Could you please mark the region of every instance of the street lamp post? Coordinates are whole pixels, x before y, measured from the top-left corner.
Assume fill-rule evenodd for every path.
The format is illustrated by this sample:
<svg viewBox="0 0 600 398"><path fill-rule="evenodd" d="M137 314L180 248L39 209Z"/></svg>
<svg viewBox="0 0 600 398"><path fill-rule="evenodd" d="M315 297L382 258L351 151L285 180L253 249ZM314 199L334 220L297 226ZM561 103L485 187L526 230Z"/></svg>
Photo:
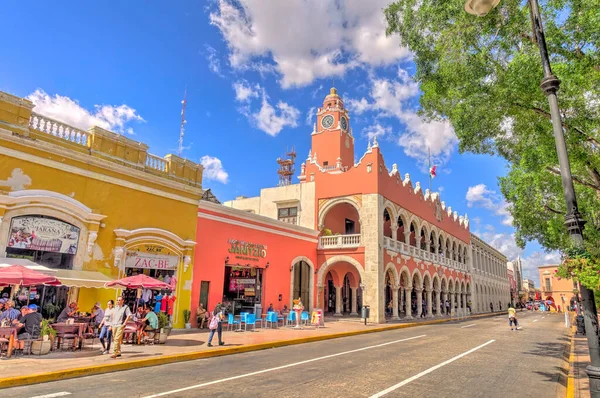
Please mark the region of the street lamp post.
<svg viewBox="0 0 600 398"><path fill-rule="evenodd" d="M533 32L540 51L544 75L540 86L548 98L555 142L559 163L561 177L567 212L565 216L565 225L570 235L571 240L575 247L582 248L584 244L582 232L585 223L578 209L563 130L560 112L557 97L560 81L552 72L538 4L538 0L528 0L530 8ZM597 314L593 291L581 284L581 294L585 311L584 316L585 325L591 363L586 369L590 383L591 398L600 398L600 353ZM466 0L465 9L468 13L480 16L484 16L496 6L501 0Z"/></svg>

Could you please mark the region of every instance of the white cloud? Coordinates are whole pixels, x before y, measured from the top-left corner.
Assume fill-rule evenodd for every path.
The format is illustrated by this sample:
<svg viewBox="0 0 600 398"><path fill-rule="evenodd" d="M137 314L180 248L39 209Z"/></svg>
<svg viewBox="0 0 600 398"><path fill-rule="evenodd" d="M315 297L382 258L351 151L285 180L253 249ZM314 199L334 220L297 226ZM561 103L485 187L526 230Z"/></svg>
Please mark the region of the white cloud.
<svg viewBox="0 0 600 398"><path fill-rule="evenodd" d="M229 175L228 174L223 167L221 160L216 157L205 155L200 160L200 162L204 168L203 176L205 179L217 181L227 185Z"/></svg>
<svg viewBox="0 0 600 398"><path fill-rule="evenodd" d="M375 137L379 138L389 134L391 134L392 128L387 126L382 126L381 124L377 123L374 125L369 126L365 128L364 128L362 132L364 136L368 137L369 140L371 140Z"/></svg>
<svg viewBox="0 0 600 398"><path fill-rule="evenodd" d="M540 287L538 268L539 266L548 265L555 265L561 263L561 256L559 252L551 252L549 253L537 251L532 253L528 256L523 259L523 275L524 279L532 279L536 282L536 286Z"/></svg>
<svg viewBox="0 0 600 398"><path fill-rule="evenodd" d="M62 96L57 94L53 97L48 94L43 90L37 89L26 98L34 103L35 107L35 112L49 117L81 129L86 130L94 126L98 126L108 130L123 134L134 134L133 129L129 126L125 126L130 122L143 122L144 120L137 112L134 108L124 104L116 106L110 105L96 105L93 113L84 108L76 101L66 96Z"/></svg>
<svg viewBox="0 0 600 398"><path fill-rule="evenodd" d="M229 62L234 69L254 68L258 65L272 66L281 77L281 87L302 86L311 84L315 79L342 75L349 69L363 65L370 66L387 65L410 57L409 51L401 46L398 36L385 36L386 22L382 11L392 0L374 0L367 2L325 2L317 0L291 0L283 2L270 2L268 8L260 2L249 0L219 0L215 9L210 14L210 22L219 29L229 48Z"/></svg>
<svg viewBox="0 0 600 398"><path fill-rule="evenodd" d="M313 125L313 121L316 113L316 107L311 107L307 112L305 121L308 126L312 126Z"/></svg>
<svg viewBox="0 0 600 398"><path fill-rule="evenodd" d="M258 98L260 89L260 86L256 85L255 87L250 86L249 82L243 81L238 81L232 84L236 94L236 100L242 102L248 101L252 98Z"/></svg>
<svg viewBox="0 0 600 398"><path fill-rule="evenodd" d="M374 112L380 117L393 117L399 120L404 126L404 131L398 135L397 144L403 148L405 155L417 160L422 169L426 169L429 159L429 153L431 153L433 163L439 166L447 162L458 142L456 135L448 122L436 120L427 121L423 119L408 105L419 93L418 85L408 74L404 69L399 68L396 79L391 80L380 78L371 78L370 85L369 98L351 99L347 101L348 107L357 114L368 112Z"/></svg>
<svg viewBox="0 0 600 398"><path fill-rule="evenodd" d="M279 101L274 108L269 102L267 95L263 93L261 107L259 111L251 114L250 119L256 124L257 128L272 136L276 136L285 126L297 127L298 123L298 119L300 114L299 110L285 102Z"/></svg>
<svg viewBox="0 0 600 398"><path fill-rule="evenodd" d="M211 71L221 77L224 77L223 73L222 75L222 70L220 60L218 57L216 49L209 45L206 45L207 55L206 53L206 58L208 62L208 66Z"/></svg>
<svg viewBox="0 0 600 398"><path fill-rule="evenodd" d="M487 189L486 184L480 184L473 186L469 187L466 195L467 205L468 207L472 207L475 205L489 209L492 209L494 206L494 202L493 195L496 193L492 190Z"/></svg>
<svg viewBox="0 0 600 398"><path fill-rule="evenodd" d="M466 194L467 206L471 207L475 206L484 208L489 210L493 210L496 215L503 217L502 224L508 226L512 226L514 219L509 210L509 204L495 191L487 188L486 184L480 184L469 187Z"/></svg>

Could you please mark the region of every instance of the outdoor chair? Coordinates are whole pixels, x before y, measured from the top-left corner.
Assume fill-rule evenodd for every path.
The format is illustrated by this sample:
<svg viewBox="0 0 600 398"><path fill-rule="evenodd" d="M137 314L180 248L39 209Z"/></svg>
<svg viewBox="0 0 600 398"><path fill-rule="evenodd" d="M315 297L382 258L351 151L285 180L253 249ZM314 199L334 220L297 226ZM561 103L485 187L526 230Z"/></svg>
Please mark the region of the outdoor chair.
<svg viewBox="0 0 600 398"><path fill-rule="evenodd" d="M266 325L267 327L270 322L272 328L274 324L277 326L278 326L278 316L276 312L268 312L266 319Z"/></svg>
<svg viewBox="0 0 600 398"><path fill-rule="evenodd" d="M240 325L241 327L241 321L236 321L233 314L229 313L231 314L228 314L228 322L227 327L228 325L230 331L231 330L234 325Z"/></svg>
<svg viewBox="0 0 600 398"><path fill-rule="evenodd" d="M257 320L255 314L247 314L246 317L245 326L244 324L244 329L247 330L247 326L249 325L253 326L253 331L256 331L256 324L257 322L261 322L261 329L262 327L262 319Z"/></svg>
<svg viewBox="0 0 600 398"><path fill-rule="evenodd" d="M301 322L305 324L306 325L310 322L309 314L307 311L303 311L301 314Z"/></svg>
<svg viewBox="0 0 600 398"><path fill-rule="evenodd" d="M295 325L296 319L296 313L294 312L290 312L287 317L286 320L286 325L289 325L290 323L293 325Z"/></svg>
<svg viewBox="0 0 600 398"><path fill-rule="evenodd" d="M245 323L246 322L246 318L249 313L247 312L240 312L240 321L241 323Z"/></svg>

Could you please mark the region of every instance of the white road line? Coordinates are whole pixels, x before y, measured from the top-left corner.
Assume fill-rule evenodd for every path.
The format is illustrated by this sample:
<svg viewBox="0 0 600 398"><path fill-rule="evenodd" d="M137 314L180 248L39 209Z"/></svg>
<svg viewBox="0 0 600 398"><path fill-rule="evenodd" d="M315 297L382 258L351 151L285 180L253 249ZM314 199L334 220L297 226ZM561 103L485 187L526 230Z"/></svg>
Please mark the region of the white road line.
<svg viewBox="0 0 600 398"><path fill-rule="evenodd" d="M67 396L72 394L69 392L58 392L56 393L48 394L39 396L31 397L32 398L49 398Z"/></svg>
<svg viewBox="0 0 600 398"><path fill-rule="evenodd" d="M496 341L495 340L491 340L481 345L463 353L428 369L399 383L371 396L370 398L377 398L382 397L395 390L405 385L442 367L461 358L482 348Z"/></svg>
<svg viewBox="0 0 600 398"><path fill-rule="evenodd" d="M532 321L535 322L536 322L540 319L536 319L534 320Z"/></svg>
<svg viewBox="0 0 600 398"><path fill-rule="evenodd" d="M144 397L145 398L152 398L175 394L180 392L187 391L207 386L239 379L288 368L326 359L358 352L389 345L425 337L427 335L420 335L412 337L393 341L371 346L361 348L329 355L298 362L276 367L240 375L217 380L173 390L155 394Z"/></svg>
<svg viewBox="0 0 600 398"><path fill-rule="evenodd" d="M460 328L467 328L472 327L477 325L475 324L471 324L469 325L463 326Z"/></svg>

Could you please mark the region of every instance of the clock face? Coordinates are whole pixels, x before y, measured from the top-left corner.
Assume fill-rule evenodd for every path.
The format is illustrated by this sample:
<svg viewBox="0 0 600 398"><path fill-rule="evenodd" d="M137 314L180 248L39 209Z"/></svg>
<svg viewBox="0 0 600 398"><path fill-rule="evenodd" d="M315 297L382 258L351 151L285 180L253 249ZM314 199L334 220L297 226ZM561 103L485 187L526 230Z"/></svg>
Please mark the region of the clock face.
<svg viewBox="0 0 600 398"><path fill-rule="evenodd" d="M331 115L327 115L323 117L321 122L322 126L326 129L328 129L332 127L334 122L334 117Z"/></svg>
<svg viewBox="0 0 600 398"><path fill-rule="evenodd" d="M347 119L343 116L342 115L340 122L341 127L344 131L347 130L348 126L348 124Z"/></svg>

